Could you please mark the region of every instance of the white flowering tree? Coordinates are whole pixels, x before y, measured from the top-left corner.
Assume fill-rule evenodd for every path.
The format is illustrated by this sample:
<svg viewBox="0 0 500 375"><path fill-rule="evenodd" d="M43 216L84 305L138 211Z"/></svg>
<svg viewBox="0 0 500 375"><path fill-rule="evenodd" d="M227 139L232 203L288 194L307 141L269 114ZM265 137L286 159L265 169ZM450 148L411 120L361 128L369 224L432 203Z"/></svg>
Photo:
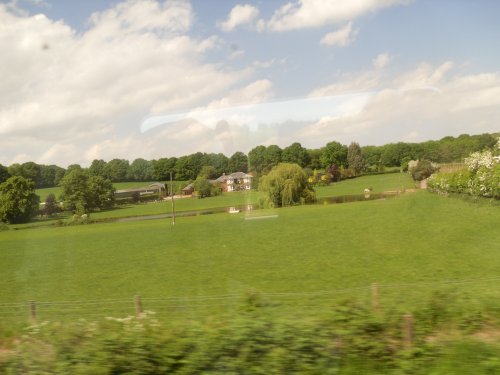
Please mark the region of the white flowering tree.
<svg viewBox="0 0 500 375"><path fill-rule="evenodd" d="M500 199L500 137L499 137L494 149L473 153L465 159L466 170L450 173L440 173L432 175L429 179L428 184L429 190L436 192L445 194L452 193L468 194L477 196Z"/></svg>

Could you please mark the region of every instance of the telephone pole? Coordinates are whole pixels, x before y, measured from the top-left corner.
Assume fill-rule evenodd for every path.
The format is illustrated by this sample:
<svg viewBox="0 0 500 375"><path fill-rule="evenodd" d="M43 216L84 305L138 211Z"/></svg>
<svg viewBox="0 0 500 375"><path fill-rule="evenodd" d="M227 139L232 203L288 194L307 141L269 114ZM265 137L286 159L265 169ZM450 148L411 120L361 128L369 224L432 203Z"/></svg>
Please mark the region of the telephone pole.
<svg viewBox="0 0 500 375"><path fill-rule="evenodd" d="M172 171L170 171L170 180L171 182L170 187L171 193L172 211L172 225L176 224L175 223L175 212L174 195L174 188L172 176Z"/></svg>

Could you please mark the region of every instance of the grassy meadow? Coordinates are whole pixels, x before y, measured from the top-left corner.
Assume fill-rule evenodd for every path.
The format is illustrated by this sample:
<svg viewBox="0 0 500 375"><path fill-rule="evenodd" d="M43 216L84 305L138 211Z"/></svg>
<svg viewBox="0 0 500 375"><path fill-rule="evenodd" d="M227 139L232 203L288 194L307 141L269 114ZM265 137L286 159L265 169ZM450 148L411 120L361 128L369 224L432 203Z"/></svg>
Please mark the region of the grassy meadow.
<svg viewBox="0 0 500 375"><path fill-rule="evenodd" d="M411 178L409 174L403 173L387 173L389 174L369 175L333 183L328 186L319 186L315 188L317 197L319 198L355 194L363 194L365 188L371 188L373 193L381 193L385 191L410 189L415 187L415 183Z"/></svg>
<svg viewBox="0 0 500 375"><path fill-rule="evenodd" d="M0 232L0 263L4 267L0 277L0 313L4 321L25 320L27 313L26 301L53 302L38 307L39 319L62 319L66 316L98 317L133 313L133 296L140 292L145 309L157 311L159 317L196 319L211 314L230 314L238 308L245 293L252 291L259 293L272 311L285 316L326 314L339 299L354 298L369 303L371 283L379 283L382 309L412 311L425 308L424 304L438 291L446 294L451 302L468 307L499 309L500 230L500 211L498 207L442 197L421 191L403 195L395 199L334 205L317 205L239 213L179 218L173 227L168 219L120 223L104 223L65 227L48 227Z"/></svg>
<svg viewBox="0 0 500 375"><path fill-rule="evenodd" d="M414 183L408 174L394 173L390 174L363 176L358 178L346 180L326 186L318 186L315 188L317 197L319 198L355 194L362 194L365 188L371 187L374 193L378 193L390 190L401 190L414 187ZM187 211L211 209L215 208L246 205L250 204L257 205L262 194L253 190L247 192L238 192L224 193L219 196L201 199L191 198L184 198L175 200L175 207L177 212ZM122 205L111 210L96 212L91 214L92 219L98 219L117 218L163 214L171 212L171 202L168 200L161 202ZM138 182L114 183L116 189L122 189L144 186L150 183ZM60 193L60 188L37 189L37 193L41 198L43 202L49 193L54 193L57 197ZM29 223L30 226L48 224L55 222L55 220L44 220L33 223Z"/></svg>

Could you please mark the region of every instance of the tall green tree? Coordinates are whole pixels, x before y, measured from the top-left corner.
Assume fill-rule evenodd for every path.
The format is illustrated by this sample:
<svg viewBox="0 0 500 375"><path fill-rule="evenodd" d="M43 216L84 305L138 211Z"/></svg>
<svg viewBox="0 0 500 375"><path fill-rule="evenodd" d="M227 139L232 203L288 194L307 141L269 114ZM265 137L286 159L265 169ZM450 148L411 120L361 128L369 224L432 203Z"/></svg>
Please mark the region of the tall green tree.
<svg viewBox="0 0 500 375"><path fill-rule="evenodd" d="M266 147L262 145L259 145L249 151L248 156L248 161L250 170L259 173L263 171L266 167Z"/></svg>
<svg viewBox="0 0 500 375"><path fill-rule="evenodd" d="M87 194L89 201L87 205L90 210L101 209L105 209L112 208L115 203L115 189L111 181L100 176L93 176L88 179L88 194Z"/></svg>
<svg viewBox="0 0 500 375"><path fill-rule="evenodd" d="M142 158L137 158L129 165L127 176L129 180L138 181L150 181L153 177L153 166L151 162L146 160Z"/></svg>
<svg viewBox="0 0 500 375"><path fill-rule="evenodd" d="M355 175L359 175L363 170L364 166L364 160L362 154L361 148L358 143L353 142L349 145L348 150L347 157L348 167L353 171Z"/></svg>
<svg viewBox="0 0 500 375"><path fill-rule="evenodd" d="M320 159L321 157L321 150L319 149L308 149L307 151L309 155L309 159L310 161L308 167L312 169L312 170L321 169L322 167Z"/></svg>
<svg viewBox="0 0 500 375"><path fill-rule="evenodd" d="M32 180L19 176L12 176L0 185L0 221L11 223L22 223L27 222L38 212L39 204L39 198L35 193L35 184Z"/></svg>
<svg viewBox="0 0 500 375"><path fill-rule="evenodd" d="M217 172L215 168L213 166L209 165L210 166L203 166L200 172L197 177L202 177L206 179L213 179L217 177Z"/></svg>
<svg viewBox="0 0 500 375"><path fill-rule="evenodd" d="M374 146L368 145L370 146L364 146L360 149L362 149L362 154L365 161L365 165L368 169L369 168L377 169L381 161L382 148L378 146Z"/></svg>
<svg viewBox="0 0 500 375"><path fill-rule="evenodd" d="M40 187L52 187L57 186L59 182L65 173L65 169L60 167L56 165L40 165L41 170L40 175L41 180Z"/></svg>
<svg viewBox="0 0 500 375"><path fill-rule="evenodd" d="M90 176L100 176L105 178L109 178L108 173L107 175L107 170L106 166L107 164L104 160L100 159L94 159L88 169L88 172Z"/></svg>
<svg viewBox="0 0 500 375"><path fill-rule="evenodd" d="M196 170L194 166L192 157L188 155L189 156L182 156L177 159L175 166L175 173L176 179L184 181L189 180L193 180L196 178L197 174Z"/></svg>
<svg viewBox="0 0 500 375"><path fill-rule="evenodd" d="M337 165L339 167L347 167L347 156L348 148L344 145L338 142L333 141L326 144L326 146L321 149L321 153L320 160L323 167L326 168L333 164Z"/></svg>
<svg viewBox="0 0 500 375"><path fill-rule="evenodd" d="M308 177L302 168L298 164L282 163L273 168L268 174L261 179L259 189L266 194L266 201L267 205L274 207L290 206L295 204L311 202L315 200L314 190L308 182Z"/></svg>
<svg viewBox="0 0 500 375"><path fill-rule="evenodd" d="M306 148L302 147L301 143L296 142L283 149L282 154L281 160L285 163L293 163L297 164L302 168L307 166L310 162L309 155Z"/></svg>
<svg viewBox="0 0 500 375"><path fill-rule="evenodd" d="M215 169L215 173L214 176L219 176L229 171L229 158L223 154L221 153L216 154L212 153L207 155L208 163L207 165L211 166Z"/></svg>
<svg viewBox="0 0 500 375"><path fill-rule="evenodd" d="M236 151L229 159L229 165L228 165L230 174L231 173L236 172L242 172L247 173L248 171L248 167L249 161L247 155L239 151Z"/></svg>
<svg viewBox="0 0 500 375"><path fill-rule="evenodd" d="M161 158L157 160L153 160L152 163L153 175L153 179L159 181L163 181L170 180L170 174L172 171L172 176L175 180L176 176L175 175L175 166L178 158L173 157L171 158Z"/></svg>
<svg viewBox="0 0 500 375"><path fill-rule="evenodd" d="M402 162L405 157L414 158L410 145L403 142L399 142L394 144L395 143L388 144L384 146L383 151L381 155L381 161L384 166L401 166Z"/></svg>
<svg viewBox="0 0 500 375"><path fill-rule="evenodd" d="M89 176L82 170L75 168L65 175L59 184L62 188L61 199L63 202L65 209L75 212L90 212L91 208L90 203L91 198L90 197L88 183Z"/></svg>
<svg viewBox="0 0 500 375"><path fill-rule="evenodd" d="M126 181L128 174L129 165L129 161L123 159L119 159L115 158L110 161L106 164L106 176L108 176L111 181L115 182L119 182Z"/></svg>
<svg viewBox="0 0 500 375"><path fill-rule="evenodd" d="M10 173L8 172L8 168L0 164L0 183L2 183L6 181L9 177L11 177Z"/></svg>
<svg viewBox="0 0 500 375"><path fill-rule="evenodd" d="M74 212L85 213L98 209L103 209L112 207L115 203L114 194L115 190L110 180L105 179L100 176L90 176L82 170L74 169L63 178L60 183L62 190L61 199L63 200L65 208Z"/></svg>
<svg viewBox="0 0 500 375"><path fill-rule="evenodd" d="M279 164L282 160L282 155L283 151L279 146L275 145L271 145L266 147L265 154L265 169L269 170L273 167Z"/></svg>

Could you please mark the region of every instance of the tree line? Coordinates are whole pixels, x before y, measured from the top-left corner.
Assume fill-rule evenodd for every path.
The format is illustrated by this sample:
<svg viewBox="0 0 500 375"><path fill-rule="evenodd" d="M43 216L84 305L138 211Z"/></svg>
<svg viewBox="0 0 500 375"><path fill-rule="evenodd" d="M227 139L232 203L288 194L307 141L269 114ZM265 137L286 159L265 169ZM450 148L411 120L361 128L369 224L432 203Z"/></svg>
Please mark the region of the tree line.
<svg viewBox="0 0 500 375"><path fill-rule="evenodd" d="M388 167L402 167L411 160L423 159L439 163L458 162L473 152L482 151L495 145L497 134L472 135L464 134L457 137L448 136L441 139L417 143L398 142L379 146L366 146L360 147L355 142L353 147L359 147L360 153L355 153L356 159L348 160L349 146L333 141L320 148L309 149L296 142L284 148L274 145L265 146L261 145L254 147L247 155L239 151L228 157L221 153L203 153L199 152L179 157L161 158L154 160L136 159L131 162L125 159L116 158L106 162L101 159L95 159L87 169L73 163L65 169L56 165L43 165L31 161L22 164L16 163L7 167L0 165L0 184L12 176L19 176L32 180L37 188L58 186L63 178L73 170L84 170L89 177L98 176L113 182L134 181L165 181L170 179L170 172L175 180L195 180L205 166L213 166L213 177L232 172L254 172L258 174L266 174L278 163L293 163L312 170L319 169L328 169L332 164L340 168L353 168L356 175L360 172L372 172Z"/></svg>

